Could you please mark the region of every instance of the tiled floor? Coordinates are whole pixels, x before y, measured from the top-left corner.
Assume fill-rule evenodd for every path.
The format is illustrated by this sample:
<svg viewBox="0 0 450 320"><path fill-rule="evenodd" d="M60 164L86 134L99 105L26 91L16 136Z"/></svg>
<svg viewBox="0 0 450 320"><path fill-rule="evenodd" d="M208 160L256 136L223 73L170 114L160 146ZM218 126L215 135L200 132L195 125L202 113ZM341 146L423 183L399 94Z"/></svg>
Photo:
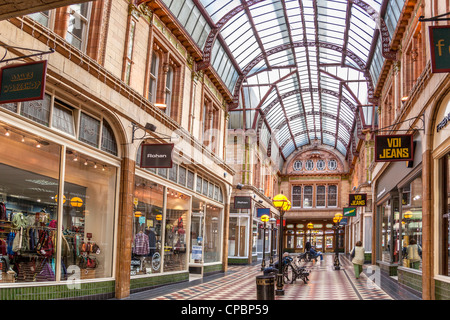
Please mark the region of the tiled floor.
<svg viewBox="0 0 450 320"><path fill-rule="evenodd" d="M355 279L353 265L346 257L341 256L341 270L334 270L333 265L334 254L326 254L322 262L301 263L311 270L309 281L306 285L300 280L284 286L285 296L275 296L275 300L392 300L393 298L379 287L363 273L359 279ZM179 284L170 285L134 294L128 298L132 300L256 300L256 276L262 275L259 264L248 266L230 266L227 272Z"/></svg>

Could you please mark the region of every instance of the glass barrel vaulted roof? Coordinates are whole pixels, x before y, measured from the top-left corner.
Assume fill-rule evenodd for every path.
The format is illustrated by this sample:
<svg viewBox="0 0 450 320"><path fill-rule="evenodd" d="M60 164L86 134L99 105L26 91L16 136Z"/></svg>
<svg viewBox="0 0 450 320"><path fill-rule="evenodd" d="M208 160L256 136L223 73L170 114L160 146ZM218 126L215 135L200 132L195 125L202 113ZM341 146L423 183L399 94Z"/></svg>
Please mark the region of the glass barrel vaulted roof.
<svg viewBox="0 0 450 320"><path fill-rule="evenodd" d="M358 106L370 105L369 87L373 86L367 62L371 60L373 36L378 24L373 17L380 9L382 0L193 0L161 0L192 36L203 53L204 60L212 66L234 96L234 103L230 108L230 119L240 119L242 127L256 129L264 140L269 141L268 130L276 142L284 158L299 148L317 141L335 148L345 156L348 151L353 134L359 124ZM241 116L236 117L235 113L245 114L247 119L244 124Z"/></svg>

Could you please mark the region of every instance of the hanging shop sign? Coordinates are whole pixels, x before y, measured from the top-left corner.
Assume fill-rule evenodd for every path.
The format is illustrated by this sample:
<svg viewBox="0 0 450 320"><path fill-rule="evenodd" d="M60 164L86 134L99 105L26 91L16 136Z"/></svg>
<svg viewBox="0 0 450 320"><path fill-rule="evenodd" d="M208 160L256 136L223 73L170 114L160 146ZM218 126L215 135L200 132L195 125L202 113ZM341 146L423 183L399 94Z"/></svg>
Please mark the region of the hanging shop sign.
<svg viewBox="0 0 450 320"><path fill-rule="evenodd" d="M429 28L431 59L432 73L446 73L450 72L450 26L446 25L447 26L430 26Z"/></svg>
<svg viewBox="0 0 450 320"><path fill-rule="evenodd" d="M356 208L352 207L345 207L347 208L343 208L343 216L347 216L345 217L352 216L356 216Z"/></svg>
<svg viewBox="0 0 450 320"><path fill-rule="evenodd" d="M142 144L141 162L140 167L143 168L172 168L172 153L174 146L174 143L169 144Z"/></svg>
<svg viewBox="0 0 450 320"><path fill-rule="evenodd" d="M257 217L260 218L264 215L266 215L270 216L270 209L268 208L257 208Z"/></svg>
<svg viewBox="0 0 450 320"><path fill-rule="evenodd" d="M234 208L237 209L251 209L251 197L241 196L235 196L234 199Z"/></svg>
<svg viewBox="0 0 450 320"><path fill-rule="evenodd" d="M367 194L349 194L349 207L355 207L362 206L366 206L367 196Z"/></svg>
<svg viewBox="0 0 450 320"><path fill-rule="evenodd" d="M261 221L264 222L268 222L270 218L270 216L265 214L266 215L262 215L261 217Z"/></svg>
<svg viewBox="0 0 450 320"><path fill-rule="evenodd" d="M406 161L413 161L414 156L413 149L413 135L410 134L406 135L381 135L375 136L375 162L383 162Z"/></svg>
<svg viewBox="0 0 450 320"><path fill-rule="evenodd" d="M41 100L44 98L45 90L45 84L47 65L47 61L39 61L21 64L8 65L0 69L0 103L18 102L22 101Z"/></svg>

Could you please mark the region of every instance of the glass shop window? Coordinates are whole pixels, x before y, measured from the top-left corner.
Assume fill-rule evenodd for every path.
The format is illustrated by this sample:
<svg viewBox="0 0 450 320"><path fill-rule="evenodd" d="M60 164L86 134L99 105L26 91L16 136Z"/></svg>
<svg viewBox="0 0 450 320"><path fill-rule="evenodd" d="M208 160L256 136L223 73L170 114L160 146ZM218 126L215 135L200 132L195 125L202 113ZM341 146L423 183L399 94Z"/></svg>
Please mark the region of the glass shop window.
<svg viewBox="0 0 450 320"><path fill-rule="evenodd" d="M221 257L222 221L222 209L212 205L207 204L205 214L205 233L204 246L205 256L204 261L205 263L214 262L219 262Z"/></svg>
<svg viewBox="0 0 450 320"><path fill-rule="evenodd" d="M56 281L56 267L61 264L56 262L58 205L55 199L59 189L60 151L60 146L44 141L38 140L33 136L24 134L15 128L3 126L0 122L0 250L1 276L0 283L17 283L51 281ZM65 273L61 270L61 277L65 277Z"/></svg>
<svg viewBox="0 0 450 320"><path fill-rule="evenodd" d="M187 260L186 251L187 238L186 231L188 215L190 207L190 197L182 193L170 188L167 188L167 203L165 225L164 250L164 272L187 270Z"/></svg>
<svg viewBox="0 0 450 320"><path fill-rule="evenodd" d="M113 265L113 240L116 182L117 168L106 164L90 156L67 149L64 186L63 229L62 255L65 267L70 271L80 272L81 279L89 279L111 277Z"/></svg>
<svg viewBox="0 0 450 320"><path fill-rule="evenodd" d="M423 247L422 238L422 181L421 177L418 177L409 184L407 189L408 191L410 202L406 205L402 205L402 217L401 221L402 227L402 264L406 267L421 270L422 268L422 245Z"/></svg>
<svg viewBox="0 0 450 320"><path fill-rule="evenodd" d="M229 251L228 255L231 257L247 257L247 247L248 243L246 235L247 235L247 230L249 223L248 217L230 217L229 230L230 230L228 239Z"/></svg>
<svg viewBox="0 0 450 320"><path fill-rule="evenodd" d="M163 223L163 197L164 187L156 183L135 175L135 191L134 195L135 203L134 209L133 230L132 259L131 264L131 275L141 275L157 273L161 273L161 258Z"/></svg>

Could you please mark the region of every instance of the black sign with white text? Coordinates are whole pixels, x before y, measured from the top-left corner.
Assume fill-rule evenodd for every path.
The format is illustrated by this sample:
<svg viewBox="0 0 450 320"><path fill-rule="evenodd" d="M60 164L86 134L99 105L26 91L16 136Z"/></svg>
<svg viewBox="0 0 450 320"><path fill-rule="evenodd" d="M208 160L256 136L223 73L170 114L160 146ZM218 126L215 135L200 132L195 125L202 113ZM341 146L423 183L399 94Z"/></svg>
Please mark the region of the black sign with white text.
<svg viewBox="0 0 450 320"><path fill-rule="evenodd" d="M140 167L143 168L172 168L172 152L175 144L142 144L141 162Z"/></svg>
<svg viewBox="0 0 450 320"><path fill-rule="evenodd" d="M236 196L234 199L234 208L237 209L251 209L251 197L241 196Z"/></svg>

